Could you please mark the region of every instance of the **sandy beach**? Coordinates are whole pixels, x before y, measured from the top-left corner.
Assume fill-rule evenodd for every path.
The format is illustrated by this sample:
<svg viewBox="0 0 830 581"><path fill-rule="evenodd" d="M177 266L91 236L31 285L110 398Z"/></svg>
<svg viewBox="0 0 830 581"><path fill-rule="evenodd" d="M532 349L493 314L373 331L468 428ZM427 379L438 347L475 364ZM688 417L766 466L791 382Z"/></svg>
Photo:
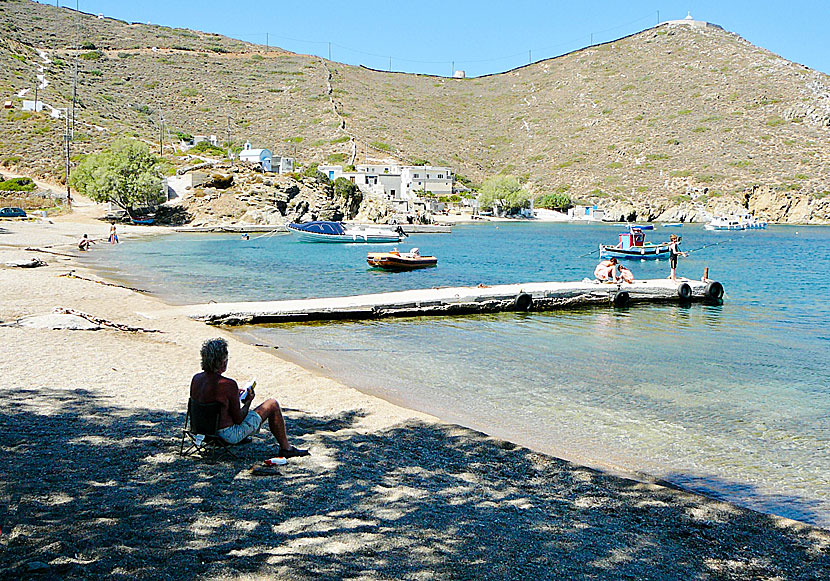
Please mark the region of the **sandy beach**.
<svg viewBox="0 0 830 581"><path fill-rule="evenodd" d="M783 518L762 514L653 482L629 480L560 460L372 397L281 358L273 350L246 344L229 332L184 318L178 310L147 294L103 283L84 263L75 243L82 234L105 239L110 225L98 219L104 210L82 199L73 213L45 221L0 221L0 349L5 405L0 417L0 577L101 578L474 579L830 579L830 532ZM230 344L229 376L239 379L258 378L257 401L274 396L286 411L290 439L311 451L311 457L291 460L274 475L254 476L249 469L276 453L276 443L264 432L236 450L238 459L212 464L178 456L190 377L199 370L199 346L204 339L222 335ZM32 328L17 323L57 308L70 309L141 330L127 331L108 326L92 331ZM157 229L137 226L118 226L123 244ZM38 268L6 267L5 263L34 257L48 264Z"/></svg>

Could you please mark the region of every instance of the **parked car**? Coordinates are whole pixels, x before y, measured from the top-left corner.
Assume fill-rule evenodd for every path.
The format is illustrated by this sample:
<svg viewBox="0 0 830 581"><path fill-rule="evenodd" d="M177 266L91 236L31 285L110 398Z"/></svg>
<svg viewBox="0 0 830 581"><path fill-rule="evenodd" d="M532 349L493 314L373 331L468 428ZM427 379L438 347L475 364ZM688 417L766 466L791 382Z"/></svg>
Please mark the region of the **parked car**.
<svg viewBox="0 0 830 581"><path fill-rule="evenodd" d="M16 207L5 207L0 210L0 217L7 218L19 217L24 218L27 216L26 212L20 208Z"/></svg>

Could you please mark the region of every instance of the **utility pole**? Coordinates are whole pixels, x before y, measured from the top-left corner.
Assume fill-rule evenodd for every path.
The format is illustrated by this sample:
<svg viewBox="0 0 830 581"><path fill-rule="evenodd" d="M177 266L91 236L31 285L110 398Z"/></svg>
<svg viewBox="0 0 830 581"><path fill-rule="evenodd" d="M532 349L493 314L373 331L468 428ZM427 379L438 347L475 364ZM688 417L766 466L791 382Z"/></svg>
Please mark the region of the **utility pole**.
<svg viewBox="0 0 830 581"><path fill-rule="evenodd" d="M227 118L227 138L228 154L233 166L233 158L231 150L231 132L230 121L231 119L229 115Z"/></svg>
<svg viewBox="0 0 830 581"><path fill-rule="evenodd" d="M660 12L661 11L657 10L657 25L661 24L660 23Z"/></svg>
<svg viewBox="0 0 830 581"><path fill-rule="evenodd" d="M269 33L266 32L266 53L269 52L270 48L269 43Z"/></svg>
<svg viewBox="0 0 830 581"><path fill-rule="evenodd" d="M65 118L65 131L63 137L64 144L65 170L66 191L67 205L71 210L71 198L69 178L70 178L70 145L71 137L69 121L69 107L63 109Z"/></svg>
<svg viewBox="0 0 830 581"><path fill-rule="evenodd" d="M393 71L392 70L392 58L390 55L389 60L389 72Z"/></svg>
<svg viewBox="0 0 830 581"><path fill-rule="evenodd" d="M164 124L164 118L161 110L159 110L159 155L163 157L163 146Z"/></svg>

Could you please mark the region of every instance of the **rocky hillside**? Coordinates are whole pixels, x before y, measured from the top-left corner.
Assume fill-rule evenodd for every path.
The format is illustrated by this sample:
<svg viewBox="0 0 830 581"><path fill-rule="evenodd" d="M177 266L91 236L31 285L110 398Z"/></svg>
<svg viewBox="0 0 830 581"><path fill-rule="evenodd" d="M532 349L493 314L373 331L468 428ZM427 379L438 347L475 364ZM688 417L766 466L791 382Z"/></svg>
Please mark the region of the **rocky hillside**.
<svg viewBox="0 0 830 581"><path fill-rule="evenodd" d="M63 176L60 152L62 120L20 113L18 92L32 85L40 63L50 84L40 92L45 103L62 108L71 100L72 57L79 53L78 122L74 154L97 150L119 133L157 141L161 116L170 131L215 135L270 148L276 154L296 155L300 162L348 162L389 156L408 163L420 159L451 166L474 182L501 172L519 175L533 193L567 192L576 200L601 204L613 218L678 220L700 217L703 209L712 212L741 205L772 221L830 223L830 77L783 59L721 29L663 25L631 36L501 74L468 80L373 71L189 30L128 23L21 0L0 1L0 66L9 73L0 78L0 91L18 107L0 116L0 163L19 164L47 177Z"/></svg>

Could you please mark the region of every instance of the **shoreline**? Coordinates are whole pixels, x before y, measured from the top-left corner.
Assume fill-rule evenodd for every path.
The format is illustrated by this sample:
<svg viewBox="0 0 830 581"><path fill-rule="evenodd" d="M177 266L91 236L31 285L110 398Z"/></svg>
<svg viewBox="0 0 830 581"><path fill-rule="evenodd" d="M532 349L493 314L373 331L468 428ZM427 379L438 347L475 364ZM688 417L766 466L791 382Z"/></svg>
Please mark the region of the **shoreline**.
<svg viewBox="0 0 830 581"><path fill-rule="evenodd" d="M3 297L0 318L4 324L24 316L46 314L56 305L162 333L130 333L108 329L91 332L0 327L3 367L11 370L5 390L13 409L1 415L6 434L0 452L14 476L0 487L10 509L1 522L5 551L0 567L22 572L33 560L80 579L127 569L162 572L163 555L172 555L181 542L173 532L185 535L187 547L203 546L228 556L206 561L190 549L173 560L172 567L188 567L206 576L258 571L262 574L350 574L355 563L368 576L414 576L420 571L444 571L451 576L492 575L508 558L509 569L551 578L586 574L650 576L702 575L754 579L760 574L818 577L830 573L830 531L788 519L760 513L663 484L633 481L544 455L361 392L265 348L246 343L237 334L185 319L158 297L57 275L71 269L97 279L97 274L77 260L20 250L52 242L74 244L76 234L107 224L74 213L49 223L0 223L0 264L22 255L45 259L50 266L32 269L0 268ZM225 336L231 347L230 376L240 380L257 375L262 388L257 398L276 397L287 410L289 432L297 444L312 449L310 460L293 461L276 477L255 479L245 469L273 451L274 441L261 437L234 462L210 467L179 458L173 442L183 417L187 381L198 369L198 347L203 338ZM249 491L229 502L245 522L260 523L278 516L276 523L218 531L210 522L226 512L208 499L231 486ZM157 552L123 538L125 529L153 530L161 545ZM92 560L79 558L73 543L54 543L72 530L89 541ZM150 499L154 510L189 523L181 530L142 509ZM117 445L118 435L108 433L106 424L115 424L134 441L135 450ZM119 542L135 548L140 557L132 564L119 563ZM54 459L68 457L95 473L93 478ZM64 416L75 423L69 435L49 418ZM417 569L404 547L416 548L426 569ZM498 522L508 525L484 538L478 529ZM124 238L149 233L146 227L125 227ZM112 521L106 534L99 532L101 514ZM551 545L576 547L576 551L550 552ZM100 507L99 511L83 511L82 499ZM265 513L251 498L269 498ZM97 415L84 410L89 401L96 403ZM186 498L200 497L194 512ZM149 420L160 429L138 429ZM38 524L44 514L50 526Z"/></svg>

